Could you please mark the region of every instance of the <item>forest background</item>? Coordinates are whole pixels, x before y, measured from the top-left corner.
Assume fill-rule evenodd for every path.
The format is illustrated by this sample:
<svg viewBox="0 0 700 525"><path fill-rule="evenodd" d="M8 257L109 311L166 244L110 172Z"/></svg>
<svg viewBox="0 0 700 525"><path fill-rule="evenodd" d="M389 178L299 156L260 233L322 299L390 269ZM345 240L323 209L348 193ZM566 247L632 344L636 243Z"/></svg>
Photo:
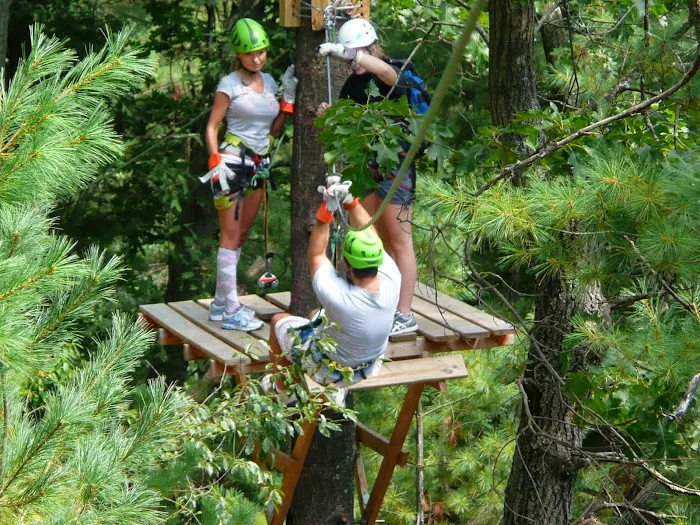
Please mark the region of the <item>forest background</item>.
<svg viewBox="0 0 700 525"><path fill-rule="evenodd" d="M422 159L414 225L421 280L494 312L517 325L521 335L513 348L464 353L471 377L452 384L446 394L426 394L424 408L426 494L415 498L415 463L396 473L381 515L387 523L414 523L419 509L427 523L700 523L697 408L679 420L670 420L700 364L697 38L700 33L700 8L695 1L489 1L430 134L431 145ZM23 191L12 181L14 152L4 128L25 114L13 115L3 94L2 202L7 207L38 200L34 188L46 189L46 202L40 208L50 215L36 232L27 223L0 222L9 240L19 223L45 247L58 232L76 243L51 249L55 258L83 253L82 265L65 266L54 287L24 296L24 306L8 302L32 272L12 279L3 273L3 316L56 304L61 284L75 295L79 278L102 275L106 284L54 341L39 331L43 359L11 359L16 331L2 333L4 428L0 490L3 517L43 522L76 515L86 523L105 517L105 507L116 510L112 523L147 523L157 515L170 523L262 523L266 501L276 501L275 478L248 460L237 435L268 437L271 443L295 431L274 419L272 424L259 416L265 412L284 413L272 400L254 395L242 403L237 389L227 384L200 406L164 385L174 380L186 390L197 389L200 366L183 362L179 351L155 345L115 310L135 315L139 304L205 297L213 291L217 224L208 189L195 178L207 170L202 134L218 79L231 69L230 29L238 16L262 19L272 41L266 70L277 78L294 59L294 31L278 27L276 1L0 1L0 57L7 55L4 77L6 87L24 55L30 52L30 25L39 23L96 67L112 54L94 54L105 45L107 27L116 33L127 24L130 32L109 36L113 55L127 56L127 67L93 95L103 98L98 111L114 122L88 120L94 133L115 141L109 155L66 158L62 168L46 169ZM472 6L459 1L381 1L372 6L372 19L390 56L412 58L431 90L435 88ZM130 407L109 433L90 434L120 450L121 427L134 443L145 443L147 413L158 421L150 443L124 462L109 491L103 485L109 461L86 453L95 442L74 446L68 433L54 449L21 448L30 428L47 439L34 441L35 448L56 438L52 429L65 428L66 398L88 384L86 369L99 357L126 346L134 349L119 371L100 371L111 410L84 414L75 424L96 428L95 415ZM340 106L327 114L321 137L331 157L343 152L357 186L368 183L363 168L368 144L386 163L397 156L401 132L390 124L406 105ZM282 289L290 289L290 194L286 185L270 197L276 272L282 276ZM390 429L385 407L399 407L400 391L367 392L355 400L359 419L386 434ZM241 288L253 293L263 267L263 221L258 220L243 252ZM74 457L65 463L64 488L72 481L84 488L72 495L48 491L52 457ZM119 482L142 488L138 499L120 493ZM5 269L18 267L15 248L3 253ZM45 79L70 67L51 60ZM290 140L279 149L280 161L291 161ZM87 174L70 185L62 170ZM9 416L14 396L25 413ZM367 457L368 471L377 470L377 456ZM123 151L110 132L110 126L123 138ZM27 81L25 96L42 89ZM59 57L58 48L48 48L45 56Z"/></svg>

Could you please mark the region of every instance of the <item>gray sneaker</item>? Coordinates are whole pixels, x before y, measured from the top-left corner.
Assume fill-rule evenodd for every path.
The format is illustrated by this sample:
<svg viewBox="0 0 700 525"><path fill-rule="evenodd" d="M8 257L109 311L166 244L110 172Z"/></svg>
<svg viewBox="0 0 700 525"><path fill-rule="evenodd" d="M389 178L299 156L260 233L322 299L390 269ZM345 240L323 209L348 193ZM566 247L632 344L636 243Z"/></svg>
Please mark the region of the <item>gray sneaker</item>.
<svg viewBox="0 0 700 525"><path fill-rule="evenodd" d="M218 305L213 300L209 305L209 315L208 317L210 321L221 321L225 310L225 304Z"/></svg>
<svg viewBox="0 0 700 525"><path fill-rule="evenodd" d="M240 306L235 312L231 314L224 312L222 316L222 321L221 328L228 330L239 330L247 332L257 330L263 327L263 321L255 317L255 312L250 308L246 306Z"/></svg>
<svg viewBox="0 0 700 525"><path fill-rule="evenodd" d="M417 330L417 322L413 313L406 316L399 311L395 311L393 325L389 335L391 336L409 333L415 333Z"/></svg>

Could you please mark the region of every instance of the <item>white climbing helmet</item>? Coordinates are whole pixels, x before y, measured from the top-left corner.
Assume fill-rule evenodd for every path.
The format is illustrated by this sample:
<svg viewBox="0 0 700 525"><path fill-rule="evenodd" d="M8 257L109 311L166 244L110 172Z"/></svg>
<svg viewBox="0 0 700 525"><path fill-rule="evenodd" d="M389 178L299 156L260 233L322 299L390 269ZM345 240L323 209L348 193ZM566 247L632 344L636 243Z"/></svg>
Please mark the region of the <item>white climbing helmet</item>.
<svg viewBox="0 0 700 525"><path fill-rule="evenodd" d="M344 23L341 27L338 33L338 42L348 48L357 48L366 47L377 41L378 39L375 29L369 21L361 18L355 18Z"/></svg>

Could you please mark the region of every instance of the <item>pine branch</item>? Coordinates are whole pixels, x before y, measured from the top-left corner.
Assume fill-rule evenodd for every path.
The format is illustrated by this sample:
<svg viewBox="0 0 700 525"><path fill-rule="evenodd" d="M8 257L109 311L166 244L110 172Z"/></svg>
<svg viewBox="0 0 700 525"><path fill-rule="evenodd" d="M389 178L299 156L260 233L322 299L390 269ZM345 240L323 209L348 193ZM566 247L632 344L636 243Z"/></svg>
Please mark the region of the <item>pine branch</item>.
<svg viewBox="0 0 700 525"><path fill-rule="evenodd" d="M558 141L550 142L539 151L527 158L516 162L503 169L501 173L484 184L471 195L477 198L500 181L507 180L516 176L520 170L537 162L573 142L599 128L619 120L641 113L653 105L668 98L688 83L694 76L700 67L700 47L698 47L693 63L682 79L669 89L657 95L612 116L593 123Z"/></svg>
<svg viewBox="0 0 700 525"><path fill-rule="evenodd" d="M614 509L622 509L636 513L646 515L657 520L663 520L684 518L685 516L658 513L650 510L638 507L626 502L610 502L606 503L602 503L593 508L590 513L594 514L601 510Z"/></svg>
<svg viewBox="0 0 700 525"><path fill-rule="evenodd" d="M648 262L639 250L633 240L632 240L626 235L623 236L631 246L635 252L651 271L654 275L658 277L662 286L679 304L696 318L700 323L700 312L698 309L696 304L691 304L678 295L677 293L666 281Z"/></svg>

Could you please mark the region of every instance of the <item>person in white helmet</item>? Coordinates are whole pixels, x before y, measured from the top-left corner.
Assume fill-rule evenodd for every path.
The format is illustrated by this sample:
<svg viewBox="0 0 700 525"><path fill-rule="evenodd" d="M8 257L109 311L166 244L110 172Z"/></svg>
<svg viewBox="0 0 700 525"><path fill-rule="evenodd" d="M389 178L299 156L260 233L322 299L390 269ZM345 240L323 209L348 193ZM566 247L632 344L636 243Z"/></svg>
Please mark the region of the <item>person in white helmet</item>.
<svg viewBox="0 0 700 525"><path fill-rule="evenodd" d="M354 73L343 84L339 98L352 100L363 105L373 100L369 94L373 84L381 96L377 101L385 98L394 86L389 99L397 99L406 95L406 86L410 84L399 76L400 68L389 63L387 56L379 44L375 29L369 21L360 18L347 21L338 31L338 43L323 43L318 50L321 56L330 56L350 62ZM411 206L415 197L416 177L416 165L412 164L404 177L398 190L375 226L384 244L385 249L395 261L401 273L402 280L399 300L391 335L408 333L417 331L417 324L411 309L417 271L411 228L412 211ZM362 204L371 216L376 212L398 173L398 165L389 173L379 173L377 162L372 161L369 166L374 172L380 186L364 197ZM319 114L329 106L324 102L319 108ZM403 156L410 145L405 144Z"/></svg>

